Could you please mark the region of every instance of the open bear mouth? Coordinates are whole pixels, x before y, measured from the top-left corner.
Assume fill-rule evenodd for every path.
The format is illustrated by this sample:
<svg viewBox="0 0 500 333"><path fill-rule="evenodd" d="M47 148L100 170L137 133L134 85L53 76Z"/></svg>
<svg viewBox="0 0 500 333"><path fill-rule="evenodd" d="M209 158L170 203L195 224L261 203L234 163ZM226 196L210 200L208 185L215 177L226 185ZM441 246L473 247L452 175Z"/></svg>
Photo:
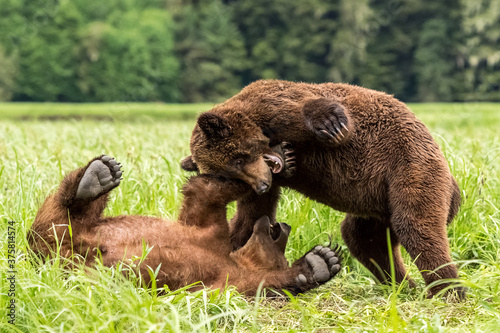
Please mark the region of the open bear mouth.
<svg viewBox="0 0 500 333"><path fill-rule="evenodd" d="M278 223L273 223L275 224L271 224L270 229L270 235L274 242L275 241L279 238L279 237L283 231L281 227L280 227Z"/></svg>
<svg viewBox="0 0 500 333"><path fill-rule="evenodd" d="M263 242L268 243L268 236L277 248L279 250L284 253L290 232L291 232L291 228L288 224L284 223L271 223L271 222L268 216L263 216L257 220L254 226L254 235L264 236Z"/></svg>
<svg viewBox="0 0 500 333"><path fill-rule="evenodd" d="M285 250L289 235L290 234L291 228L288 224L284 223L271 223L270 226L270 236L274 242L279 248L280 250L284 252Z"/></svg>
<svg viewBox="0 0 500 333"><path fill-rule="evenodd" d="M263 157L265 161L269 167L273 174L274 172L275 174L281 172L283 168L283 163L282 159L281 159L275 155L269 154L264 154Z"/></svg>

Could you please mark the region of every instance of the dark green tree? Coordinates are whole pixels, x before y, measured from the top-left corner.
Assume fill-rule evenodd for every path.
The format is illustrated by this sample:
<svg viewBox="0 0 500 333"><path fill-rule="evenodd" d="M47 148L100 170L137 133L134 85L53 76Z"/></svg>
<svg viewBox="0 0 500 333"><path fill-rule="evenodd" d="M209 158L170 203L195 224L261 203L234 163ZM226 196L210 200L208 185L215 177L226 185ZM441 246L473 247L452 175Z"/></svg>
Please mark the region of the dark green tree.
<svg viewBox="0 0 500 333"><path fill-rule="evenodd" d="M4 21L0 29L3 36L8 31L4 46L8 54L16 52L18 68L14 98L24 100L58 101L66 99L66 92L74 88L74 76L75 64L73 55L76 32L81 18L78 12L60 5L55 1L35 1L26 6L15 2L6 1L7 6L2 8ZM9 7L9 3L15 4Z"/></svg>
<svg viewBox="0 0 500 333"><path fill-rule="evenodd" d="M317 81L323 81L327 79L328 57L331 51L331 43L338 24L336 20L338 16L338 2L315 0L277 0L273 1L259 0L242 0L231 2L233 19L238 26L245 39L245 46L251 65L244 76L245 83L261 78L276 78L292 80Z"/></svg>
<svg viewBox="0 0 500 333"><path fill-rule="evenodd" d="M462 56L460 64L462 65L464 74L462 98L468 100L500 101L500 2L496 0L461 0L463 10L462 23L461 29L465 35L465 39L461 49Z"/></svg>
<svg viewBox="0 0 500 333"><path fill-rule="evenodd" d="M180 88L183 102L219 101L232 95L241 89L241 74L248 66L242 37L236 26L232 23L230 13L220 0L212 0L210 1L194 1L180 4L176 2L170 4L168 8L175 13L176 33L176 54L181 63Z"/></svg>
<svg viewBox="0 0 500 333"><path fill-rule="evenodd" d="M89 23L81 30L79 46L77 80L78 86L87 101L164 101L173 102L179 99L178 83L179 69L179 64L173 53L173 23L167 12L152 8L139 11L130 11L109 17L107 22L94 21Z"/></svg>
<svg viewBox="0 0 500 333"><path fill-rule="evenodd" d="M348 82L391 93L406 101L500 100L500 2L496 0L207 0L117 0L99 1L77 0L1 0L0 12L0 99L85 102L90 101L218 101L234 94L244 85L261 77L313 82Z"/></svg>
<svg viewBox="0 0 500 333"><path fill-rule="evenodd" d="M417 95L415 99L421 101L452 101L456 95L457 87L460 83L457 81L456 64L455 57L457 46L456 41L450 39L451 33L447 28L447 22L439 19L430 19L423 25L415 53L414 71L418 88Z"/></svg>
<svg viewBox="0 0 500 333"><path fill-rule="evenodd" d="M0 44L0 101L10 101L15 90L15 79L17 75L18 71L17 64L17 55L14 53L9 56L7 56L2 46Z"/></svg>

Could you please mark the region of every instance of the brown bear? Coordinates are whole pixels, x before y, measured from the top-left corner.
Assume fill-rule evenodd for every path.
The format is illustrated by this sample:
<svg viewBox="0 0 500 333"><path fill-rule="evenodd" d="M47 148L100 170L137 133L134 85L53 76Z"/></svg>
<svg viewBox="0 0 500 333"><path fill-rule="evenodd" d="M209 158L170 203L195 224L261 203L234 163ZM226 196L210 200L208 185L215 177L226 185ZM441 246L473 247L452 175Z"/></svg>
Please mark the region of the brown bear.
<svg viewBox="0 0 500 333"><path fill-rule="evenodd" d="M62 257L75 260L83 258L89 266L95 258L100 258L105 266L112 266L121 261L130 262L143 254L144 244L151 249L143 262L139 264L139 272L147 285L151 282L148 270L158 271L156 284L160 286L167 285L172 290L201 281L206 287L223 288L227 285L236 286L239 291L249 295L255 295L261 283L264 288L271 288L278 291L285 290L295 294L309 290L328 281L340 271L340 250L318 245L289 267L284 255L290 227L283 223L271 225L269 218L264 216L258 219L253 228L253 232L247 244L235 252L231 250L229 227L226 217L226 207L229 202L240 199L253 190L246 183L207 175L191 177L183 189L184 197L178 223L148 216L129 216L103 217L102 213L107 204L109 192L119 184L122 173L120 165L112 158L104 155L91 160L85 167L77 169L65 177L56 193L48 197L40 209L28 235L29 246L42 257L53 256L58 250ZM199 284L192 289L198 289L203 287Z"/></svg>
<svg viewBox="0 0 500 333"><path fill-rule="evenodd" d="M387 228L390 233L396 281L401 282L407 276L399 249L400 244L406 248L418 267L429 289L430 298L448 285L439 279L457 278L457 269L451 262L446 226L456 216L461 200L457 183L451 174L446 160L428 130L402 102L384 93L352 85L328 83L318 84L299 83L276 80L261 80L248 85L238 94L199 116L191 138L191 154L180 163L185 170L226 176L244 180L254 188L253 195L239 199L237 213L231 223L231 237L234 250L243 246L251 236L253 223L259 216L268 215L274 221L281 186L288 187L346 214L341 226L342 237L350 251L378 280L385 282L389 279L390 264L387 240ZM287 141L293 145L296 153L295 176L273 178L262 155L267 146ZM463 288L456 288L460 296L464 295Z"/></svg>

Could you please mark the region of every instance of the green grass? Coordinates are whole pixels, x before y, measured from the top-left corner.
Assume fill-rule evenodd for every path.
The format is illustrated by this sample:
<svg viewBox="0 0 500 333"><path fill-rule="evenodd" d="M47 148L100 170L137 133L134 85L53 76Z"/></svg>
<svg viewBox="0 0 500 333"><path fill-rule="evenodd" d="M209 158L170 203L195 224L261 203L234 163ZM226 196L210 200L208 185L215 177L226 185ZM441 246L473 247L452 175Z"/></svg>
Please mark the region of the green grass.
<svg viewBox="0 0 500 333"><path fill-rule="evenodd" d="M179 169L179 160L189 152L188 143L197 112L208 109L210 105L123 104L0 104L0 214L1 264L0 332L67 332L258 331L421 332L491 332L500 329L500 173L499 104L419 104L410 106L428 126L443 150L462 191L463 203L460 212L448 230L453 258L460 267L460 281L470 289L467 300L461 303L446 302L443 298L425 299L425 286L417 269L404 252L406 264L419 287L411 291L405 285L394 288L378 285L363 267L347 255L341 275L325 286L286 302L245 298L234 291L189 293L181 290L161 296L138 287L135 278L126 279L114 269L99 266L89 271L81 268L67 273L59 260L43 264L26 260L27 248L25 237L39 206L48 193L57 187L64 174L83 164L96 155L106 153L117 157L125 167L124 182L113 192L106 214L140 214L175 218L182 198L179 190L188 174ZM330 234L341 243L339 227L343 214L305 198L297 193L286 191L281 201L278 212L279 219L293 225L286 256L291 261L315 244L325 242ZM16 327L7 325L6 241L8 220L16 221L17 264L16 285Z"/></svg>
<svg viewBox="0 0 500 333"><path fill-rule="evenodd" d="M101 103L95 104L91 103L83 104L57 103L0 103L0 115L1 119L28 121L33 120L87 120L133 122L141 121L174 120L182 120L191 119L195 117L197 113L208 109L214 105L209 103L191 104L175 104L153 103L144 104L142 103Z"/></svg>

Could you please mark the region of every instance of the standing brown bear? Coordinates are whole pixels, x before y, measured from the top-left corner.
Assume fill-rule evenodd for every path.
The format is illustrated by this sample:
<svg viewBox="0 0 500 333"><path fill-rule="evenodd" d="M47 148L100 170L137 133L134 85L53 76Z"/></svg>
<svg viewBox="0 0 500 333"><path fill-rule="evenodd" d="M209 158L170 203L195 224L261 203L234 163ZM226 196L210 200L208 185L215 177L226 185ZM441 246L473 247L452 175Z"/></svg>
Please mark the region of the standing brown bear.
<svg viewBox="0 0 500 333"><path fill-rule="evenodd" d="M59 254L63 257L75 260L83 258L87 265L91 265L96 257L101 258L103 265L112 266L121 261L130 262L143 255L144 244L151 249L139 267L139 272L146 283L150 282L149 269L158 273L156 279L159 286L168 285L172 290L201 281L206 287L223 288L227 285L236 286L239 291L249 295L255 295L260 286L277 290L283 289L295 294L309 290L330 280L340 271L339 252L323 246L317 246L289 267L284 255L290 227L283 223L271 225L268 217L264 216L256 220L252 235L246 245L236 251L231 251L229 228L226 217L226 206L230 202L243 197L253 190L242 181L223 179L208 175L192 176L183 189L184 199L178 223L147 216L130 216L102 217L110 191L119 185L122 172L118 163L108 156L103 155L92 160L84 167L76 170L66 176L55 194L49 196L39 210L28 236L29 244L33 251L44 257ZM203 287L198 284L194 289Z"/></svg>
<svg viewBox="0 0 500 333"><path fill-rule="evenodd" d="M251 84L229 100L200 115L192 135L190 146L192 155L181 162L183 169L242 179L254 188L253 196L239 200L237 213L232 222L231 234L234 250L244 245L250 237L255 219L264 215L271 216L274 221L281 186L288 187L346 214L341 227L342 236L351 253L382 282L389 280L390 265L386 230L389 229L397 282L403 281L406 275L399 247L403 245L416 263L429 289L429 297L446 287L446 283L432 283L442 279L457 278L457 269L451 262L446 226L451 222L459 209L460 195L457 183L451 174L445 158L427 129L403 103L387 94L352 85L328 83L320 84L297 83L277 80L261 80ZM289 177L278 176L273 180L262 154L267 146L289 141L296 150L295 175ZM464 297L464 289L458 288L459 296Z"/></svg>

